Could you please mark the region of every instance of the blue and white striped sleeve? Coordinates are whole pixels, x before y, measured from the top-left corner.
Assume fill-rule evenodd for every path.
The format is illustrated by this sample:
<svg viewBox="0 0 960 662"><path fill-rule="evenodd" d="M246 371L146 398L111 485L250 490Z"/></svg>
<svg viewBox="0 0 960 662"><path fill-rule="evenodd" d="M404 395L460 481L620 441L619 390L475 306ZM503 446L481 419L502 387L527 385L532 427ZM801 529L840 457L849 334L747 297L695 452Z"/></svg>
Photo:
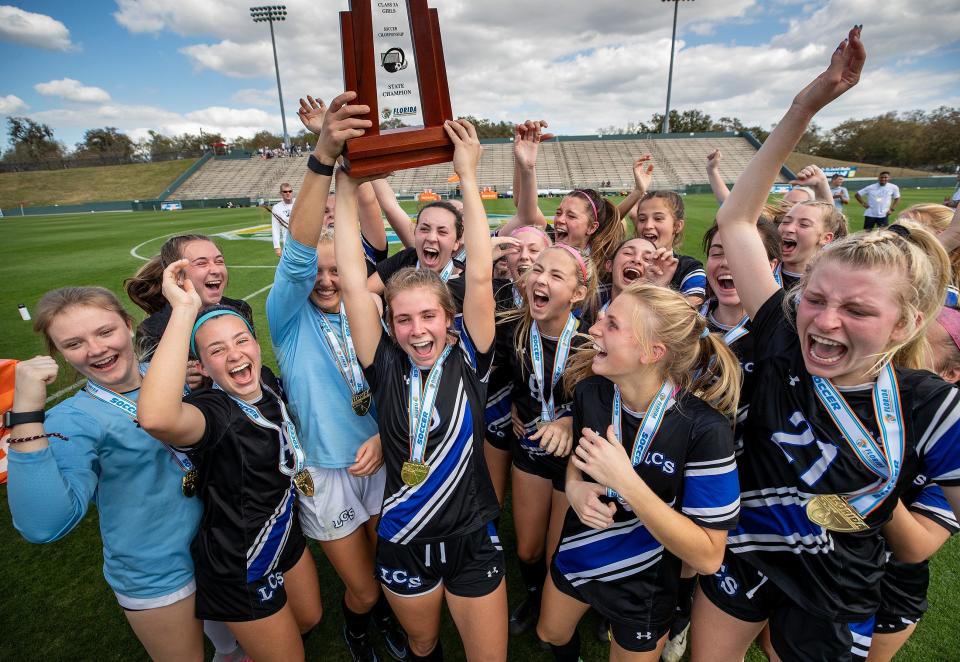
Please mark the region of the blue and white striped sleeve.
<svg viewBox="0 0 960 662"><path fill-rule="evenodd" d="M935 484L929 484L924 488L913 502L908 505L909 509L934 521L945 529L952 535L960 531L960 524L941 488Z"/></svg>
<svg viewBox="0 0 960 662"><path fill-rule="evenodd" d="M931 406L935 406L935 412L927 423L916 447L922 462L922 473L935 483L951 486L960 485L960 390L952 386L941 389Z"/></svg>
<svg viewBox="0 0 960 662"><path fill-rule="evenodd" d="M716 529L733 529L737 524L740 507L740 490L736 463L734 455L732 430L726 424L715 424L695 428L694 435L683 471L683 492L681 512L702 527Z"/></svg>
<svg viewBox="0 0 960 662"><path fill-rule="evenodd" d="M707 285L705 270L702 268L696 268L685 275L681 280L679 290L682 295L686 297L696 296L705 297L706 293L706 283Z"/></svg>

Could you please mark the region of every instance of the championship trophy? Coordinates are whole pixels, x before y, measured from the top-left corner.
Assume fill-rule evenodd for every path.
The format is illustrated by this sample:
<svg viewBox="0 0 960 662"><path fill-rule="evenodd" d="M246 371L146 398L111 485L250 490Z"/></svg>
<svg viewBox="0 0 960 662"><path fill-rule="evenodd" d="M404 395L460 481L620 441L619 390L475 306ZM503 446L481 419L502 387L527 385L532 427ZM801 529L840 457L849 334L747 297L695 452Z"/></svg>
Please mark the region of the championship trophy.
<svg viewBox="0 0 960 662"><path fill-rule="evenodd" d="M355 90L358 96L354 103L368 105L371 113L362 118L372 120L373 125L363 136L347 140L343 156L343 167L351 176L360 177L452 161L454 148L443 127L445 120L453 119L439 27L437 11L427 6L427 0L350 0L350 10L340 13L341 34L345 90Z"/></svg>

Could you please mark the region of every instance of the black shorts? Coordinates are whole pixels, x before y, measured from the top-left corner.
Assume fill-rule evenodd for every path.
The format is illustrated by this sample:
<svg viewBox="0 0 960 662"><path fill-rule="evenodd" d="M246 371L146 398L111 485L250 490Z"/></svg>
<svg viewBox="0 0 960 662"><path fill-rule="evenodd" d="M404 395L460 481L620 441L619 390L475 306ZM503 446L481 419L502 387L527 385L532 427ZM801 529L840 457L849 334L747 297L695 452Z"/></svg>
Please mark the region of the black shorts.
<svg viewBox="0 0 960 662"><path fill-rule="evenodd" d="M659 641L669 630L674 614L674 606L670 604L666 610L667 618L658 620L653 618L653 610L649 611L651 618L644 621L635 620L631 621L626 621L610 618L605 609L587 596L569 582L555 564L551 563L550 569L552 581L558 590L584 604L589 604L609 620L609 636L623 649L633 652L647 652L655 650Z"/></svg>
<svg viewBox="0 0 960 662"><path fill-rule="evenodd" d="M399 544L378 537L376 553L376 575L384 589L403 597L414 597L429 593L442 585L448 592L461 597L482 597L496 590L505 577L505 561L501 546L492 523L458 537L449 538L439 542Z"/></svg>
<svg viewBox="0 0 960 662"><path fill-rule="evenodd" d="M772 646L783 662L821 660L850 661L853 638L848 624L816 616L795 603L777 586L750 564L727 550L721 570L712 576L701 576L699 584L707 598L722 611L739 620L757 623L768 620Z"/></svg>
<svg viewBox="0 0 960 662"><path fill-rule="evenodd" d="M565 480L568 457L560 457L547 453L538 447L515 438L511 444L512 464L519 470L551 481L554 489L560 491L565 491Z"/></svg>
<svg viewBox="0 0 960 662"><path fill-rule="evenodd" d="M226 622L241 622L257 620L277 613L286 603L286 593L283 575L296 565L305 551L306 542L298 524L292 528L275 569L260 579L247 583L212 578L206 579L200 568L196 569L197 586L196 599L196 615L198 619Z"/></svg>
<svg viewBox="0 0 960 662"><path fill-rule="evenodd" d="M511 398L498 393L497 401L488 401L484 413L484 423L486 427L485 440L497 450L510 452L512 443L515 439L511 417Z"/></svg>
<svg viewBox="0 0 960 662"><path fill-rule="evenodd" d="M880 228L887 226L889 219L889 215L881 217L864 216L864 229L869 230L875 227Z"/></svg>
<svg viewBox="0 0 960 662"><path fill-rule="evenodd" d="M909 564L891 560L885 565L885 571L881 584L881 602L876 615L875 632L888 634L901 631L918 622L929 606L926 598L929 582L929 568L927 563Z"/></svg>

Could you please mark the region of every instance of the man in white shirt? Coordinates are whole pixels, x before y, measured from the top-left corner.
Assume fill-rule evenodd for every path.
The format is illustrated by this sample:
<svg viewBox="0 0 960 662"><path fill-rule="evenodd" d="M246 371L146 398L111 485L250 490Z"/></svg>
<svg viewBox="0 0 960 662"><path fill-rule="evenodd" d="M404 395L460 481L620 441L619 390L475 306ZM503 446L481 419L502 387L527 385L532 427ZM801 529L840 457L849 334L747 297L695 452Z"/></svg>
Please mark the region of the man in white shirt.
<svg viewBox="0 0 960 662"><path fill-rule="evenodd" d="M272 217L272 237L274 249L277 257L280 257L282 250L282 244L285 243L288 232L290 217L295 200L291 184L285 182L280 185L281 201L275 204L271 209Z"/></svg>
<svg viewBox="0 0 960 662"><path fill-rule="evenodd" d="M855 194L857 201L865 208L864 221L864 229L869 230L875 227L880 228L887 226L890 214L894 212L900 197L899 188L894 184L889 183L890 175L886 170L879 174L877 182L862 189Z"/></svg>
<svg viewBox="0 0 960 662"><path fill-rule="evenodd" d="M831 177L831 192L834 205L839 211L843 211L843 207L849 203L850 199L848 189L843 186L845 179L843 175L836 174Z"/></svg>

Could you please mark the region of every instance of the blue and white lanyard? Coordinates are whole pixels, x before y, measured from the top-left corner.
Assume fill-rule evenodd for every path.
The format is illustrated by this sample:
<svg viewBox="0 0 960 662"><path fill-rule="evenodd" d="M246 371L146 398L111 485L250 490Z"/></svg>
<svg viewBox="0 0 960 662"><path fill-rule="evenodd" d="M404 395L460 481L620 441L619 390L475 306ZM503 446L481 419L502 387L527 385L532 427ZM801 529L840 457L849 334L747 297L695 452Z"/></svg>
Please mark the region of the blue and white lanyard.
<svg viewBox="0 0 960 662"><path fill-rule="evenodd" d="M530 331L530 350L534 376L540 391L541 414L540 421L549 422L556 419L553 390L562 376L569 353L572 339L578 320L571 313L558 340L554 360L552 376L549 386L545 385L542 341L537 322L532 323Z"/></svg>
<svg viewBox="0 0 960 662"><path fill-rule="evenodd" d="M293 477L304 469L305 457L295 426L290 418L282 399L267 386L261 382L261 389L276 399L280 407L283 425L282 427L275 424L262 415L257 408L231 394L227 393L253 424L278 432L280 438L279 469L285 475ZM294 468L288 466L285 452L289 446L294 458ZM213 388L223 390L220 386L214 383Z"/></svg>
<svg viewBox="0 0 960 662"><path fill-rule="evenodd" d="M874 439L830 381L816 376L812 377L815 391L818 398L825 407L844 439L863 464L881 479L877 482L853 493L849 502L864 518L874 511L894 489L901 471L905 444L905 437L898 383L893 367L888 363L880 373L873 389L873 404L880 434L880 446Z"/></svg>
<svg viewBox="0 0 960 662"><path fill-rule="evenodd" d="M749 333L747 325L750 321L749 315L744 315L738 323L726 331L723 336L723 341L728 347L741 338ZM714 300L712 299L701 306L700 315L710 320L710 303Z"/></svg>
<svg viewBox="0 0 960 662"><path fill-rule="evenodd" d="M438 275L445 284L449 279L452 274L453 270L455 266L454 261L451 259ZM418 259L416 266L417 270L422 268L419 260Z"/></svg>
<svg viewBox="0 0 960 662"><path fill-rule="evenodd" d="M521 294L516 285L513 285L512 288L514 307L519 308L523 306L523 298Z"/></svg>
<svg viewBox="0 0 960 662"><path fill-rule="evenodd" d="M782 263L778 263L776 267L774 268L773 273L773 277L778 286L783 287L782 276Z"/></svg>
<svg viewBox="0 0 960 662"><path fill-rule="evenodd" d="M444 363L454 345L448 344L430 370L427 379L425 391L421 382L421 369L410 359L411 369L409 375L409 396L408 421L410 433L410 458L412 462L422 464L425 452L434 406L439 389Z"/></svg>
<svg viewBox="0 0 960 662"><path fill-rule="evenodd" d="M316 317L327 346L337 364L342 376L354 395L361 393L365 387L363 373L356 355L349 324L343 303L341 301L339 314L342 337L338 337L325 315L322 311L316 310Z"/></svg>
<svg viewBox="0 0 960 662"><path fill-rule="evenodd" d="M636 468L641 464L648 451L668 409L675 401L673 397L675 387L669 379L664 381L643 417L635 438L631 454L632 465ZM617 441L622 444L621 409L622 407L620 389L615 384L612 411L612 425ZM607 496L611 498L619 498L618 494L608 487Z"/></svg>
<svg viewBox="0 0 960 662"><path fill-rule="evenodd" d="M93 381L88 379L84 389L91 396L118 409L127 415L137 424L137 403L123 395L100 385ZM163 442L163 447L168 451L181 470L186 473L194 469L194 465L185 453L178 451ZM139 369L142 376L146 372L147 364L140 364ZM184 387L184 395L189 394L189 389Z"/></svg>

